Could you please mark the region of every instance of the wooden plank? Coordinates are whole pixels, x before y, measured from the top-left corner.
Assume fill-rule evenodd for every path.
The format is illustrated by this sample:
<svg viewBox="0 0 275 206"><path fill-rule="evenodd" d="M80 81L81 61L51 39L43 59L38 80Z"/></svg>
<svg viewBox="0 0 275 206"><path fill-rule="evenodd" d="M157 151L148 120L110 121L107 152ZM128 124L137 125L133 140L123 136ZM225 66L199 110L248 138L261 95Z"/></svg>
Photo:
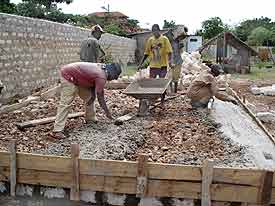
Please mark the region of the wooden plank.
<svg viewBox="0 0 275 206"><path fill-rule="evenodd" d="M137 197L143 197L145 196L147 192L148 176L148 160L149 156L145 154L140 154L138 157L137 177L136 194Z"/></svg>
<svg viewBox="0 0 275 206"><path fill-rule="evenodd" d="M71 173L63 173L59 172L59 173L44 171L33 170L23 169L17 169L17 183L24 184L38 185L45 186L60 187L67 188L71 188L72 180L72 178ZM8 178L8 181L10 181L10 170L9 168L5 168L2 172L2 176Z"/></svg>
<svg viewBox="0 0 275 206"><path fill-rule="evenodd" d="M71 147L72 171L72 184L70 192L70 200L77 201L81 200L80 199L80 189L79 164L79 160L80 148L78 144L72 144Z"/></svg>
<svg viewBox="0 0 275 206"><path fill-rule="evenodd" d="M201 199L201 183L197 183L181 181L167 180L156 180L148 179L148 189L147 196L165 197L188 198ZM80 175L80 189L83 190L102 191L115 193L130 194L136 194L136 178L124 177L108 177L100 176ZM211 184L211 192L212 200L219 201L247 202L252 203L257 203L258 200L257 195L259 191L259 187L234 185L226 184ZM42 171L19 169L17 182L19 183L49 186L58 187L71 188L71 173L58 173ZM3 174L9 176L9 171L5 171Z"/></svg>
<svg viewBox="0 0 275 206"><path fill-rule="evenodd" d="M60 172L70 172L71 170L71 159L67 157L56 156L50 155L43 155L24 153L17 153L17 168L24 169L28 169L45 171ZM0 152L0 167L8 167L10 166L9 159L9 153L7 152Z"/></svg>
<svg viewBox="0 0 275 206"><path fill-rule="evenodd" d="M12 140L10 146L10 172L11 170L10 175L10 193L13 198L16 195L17 173L16 155L16 141L14 140Z"/></svg>
<svg viewBox="0 0 275 206"><path fill-rule="evenodd" d="M47 124L55 121L56 117L54 116L55 117L50 117L39 119L32 120L21 123L15 123L16 126L20 129L22 129L32 127L39 125ZM75 118L84 116L86 114L83 112L76 112L78 113L69 114L68 116L69 120L71 118Z"/></svg>
<svg viewBox="0 0 275 206"><path fill-rule="evenodd" d="M202 187L201 204L203 206L211 206L211 197L210 190L213 178L213 173L214 161L210 160L206 160L203 165L202 172Z"/></svg>
<svg viewBox="0 0 275 206"><path fill-rule="evenodd" d="M124 177L136 177L137 166L137 162L124 161L102 160L95 160L81 159L79 163L80 165L80 174L87 175L113 176ZM71 162L70 158L47 155L38 155L21 153L17 153L17 168L57 172L71 172ZM192 181L201 181L201 167L197 166L189 166L168 164L148 163L148 178L151 179L185 180ZM218 168L214 167L213 181L216 182L238 184L256 186L260 186L262 176L264 171L256 169L230 168ZM10 167L9 158L9 152L0 152L0 167L7 166L5 167ZM275 188L275 178L273 178L273 185Z"/></svg>

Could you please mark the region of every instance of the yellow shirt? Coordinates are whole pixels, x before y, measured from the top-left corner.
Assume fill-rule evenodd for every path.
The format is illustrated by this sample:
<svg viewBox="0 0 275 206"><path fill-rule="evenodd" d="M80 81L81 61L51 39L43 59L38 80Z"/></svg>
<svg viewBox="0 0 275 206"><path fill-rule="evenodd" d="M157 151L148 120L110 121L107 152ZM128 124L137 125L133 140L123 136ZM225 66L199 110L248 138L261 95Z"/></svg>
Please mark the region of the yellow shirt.
<svg viewBox="0 0 275 206"><path fill-rule="evenodd" d="M155 36L150 37L147 41L145 49L145 55L147 55L149 56L150 64L150 68L156 68L167 67L169 62L168 61L168 54L171 53L172 53L172 48L168 38L162 35L158 38L153 37Z"/></svg>

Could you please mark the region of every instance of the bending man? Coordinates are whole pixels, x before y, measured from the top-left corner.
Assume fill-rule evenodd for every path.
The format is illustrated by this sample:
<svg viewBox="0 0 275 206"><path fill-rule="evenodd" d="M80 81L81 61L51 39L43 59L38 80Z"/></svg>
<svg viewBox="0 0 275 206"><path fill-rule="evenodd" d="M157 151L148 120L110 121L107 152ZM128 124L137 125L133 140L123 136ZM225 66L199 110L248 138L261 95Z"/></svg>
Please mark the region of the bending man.
<svg viewBox="0 0 275 206"><path fill-rule="evenodd" d="M106 104L104 96L104 87L107 80L110 81L118 78L121 72L121 68L119 64L103 64L83 62L77 62L66 65L61 68L61 97L59 106L58 106L56 119L54 127L53 136L56 138L65 138L64 131L65 124L73 101L77 94L84 100L86 106L85 111L86 112L85 117L86 122L91 122L96 121L95 98L97 97L99 103L108 118L112 120L112 116Z"/></svg>
<svg viewBox="0 0 275 206"><path fill-rule="evenodd" d="M191 104L193 108L206 108L208 104L208 103L214 96L219 99L223 101L227 101L236 104L236 100L232 97L224 93L218 91L216 77L220 75L219 66L217 65L211 65L209 71L205 71L200 74L193 80L189 88L188 89L187 95L191 100Z"/></svg>

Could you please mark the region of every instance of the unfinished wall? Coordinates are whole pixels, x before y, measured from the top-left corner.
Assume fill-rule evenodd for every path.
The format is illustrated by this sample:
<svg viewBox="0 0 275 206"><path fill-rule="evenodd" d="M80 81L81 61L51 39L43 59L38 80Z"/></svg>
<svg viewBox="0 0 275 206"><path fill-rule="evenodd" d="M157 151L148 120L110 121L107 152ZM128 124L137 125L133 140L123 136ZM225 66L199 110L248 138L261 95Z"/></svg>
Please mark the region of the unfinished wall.
<svg viewBox="0 0 275 206"><path fill-rule="evenodd" d="M58 79L58 69L61 65L79 60L79 49L81 41L89 36L90 31L85 29L80 28L64 24L56 23L44 20L30 18L0 13L0 78L5 86L0 98L0 103L15 95L24 95L39 87L53 85ZM124 63L133 61L136 47L136 41L131 39L124 38L109 34L105 34L102 38L101 43L107 54L111 54L114 60Z"/></svg>

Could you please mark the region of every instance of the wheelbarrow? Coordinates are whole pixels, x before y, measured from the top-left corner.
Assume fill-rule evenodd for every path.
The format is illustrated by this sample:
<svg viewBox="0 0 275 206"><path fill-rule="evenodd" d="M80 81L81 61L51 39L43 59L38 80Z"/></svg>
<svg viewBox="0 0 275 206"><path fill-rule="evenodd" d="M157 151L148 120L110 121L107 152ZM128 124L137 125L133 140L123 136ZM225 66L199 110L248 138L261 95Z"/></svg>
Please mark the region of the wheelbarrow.
<svg viewBox="0 0 275 206"><path fill-rule="evenodd" d="M127 87L123 93L129 96L131 96L139 100L139 104L138 115L140 116L144 116L148 114L149 112L150 102L159 99L157 98L161 98L162 102L164 102L166 91L169 86L171 82L171 80L169 79L165 79L161 78L159 79L140 79L132 83Z"/></svg>

